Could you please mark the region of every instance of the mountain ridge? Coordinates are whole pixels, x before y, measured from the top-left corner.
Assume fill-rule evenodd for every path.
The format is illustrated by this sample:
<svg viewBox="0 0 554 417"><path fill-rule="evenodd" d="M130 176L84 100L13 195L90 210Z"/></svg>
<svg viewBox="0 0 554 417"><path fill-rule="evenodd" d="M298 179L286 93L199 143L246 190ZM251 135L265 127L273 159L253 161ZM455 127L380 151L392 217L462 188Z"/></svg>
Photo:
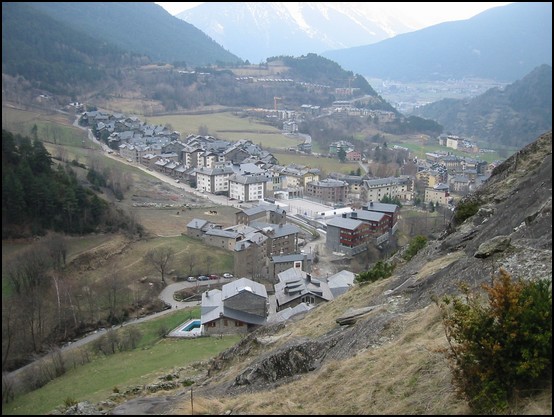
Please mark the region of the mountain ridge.
<svg viewBox="0 0 554 417"><path fill-rule="evenodd" d="M403 34L369 45L340 50L323 52L322 55L337 62L343 67L359 73L369 78L377 78L410 81L474 77L507 82L512 82L520 78L537 66L544 64L552 65L552 3L514 3L508 5L490 9L467 20L443 23L413 32Z"/></svg>
<svg viewBox="0 0 554 417"><path fill-rule="evenodd" d="M542 133L552 129L552 67L548 65L540 65L520 80L508 85L503 89L493 88L478 96L466 100L445 99L423 106L414 110L413 114L427 119L431 119L439 123L450 133L470 138L477 138L484 141L494 147L499 145L513 147L520 147L526 145Z"/></svg>
<svg viewBox="0 0 554 417"><path fill-rule="evenodd" d="M219 62L238 63L243 61L225 49L199 29L190 24L170 15L160 6L154 3L128 2L91 2L81 3L59 2L48 2L38 3L24 3L78 30L93 34L97 38L112 43L118 47L149 56L153 61L172 62L185 62L192 66L200 66Z"/></svg>

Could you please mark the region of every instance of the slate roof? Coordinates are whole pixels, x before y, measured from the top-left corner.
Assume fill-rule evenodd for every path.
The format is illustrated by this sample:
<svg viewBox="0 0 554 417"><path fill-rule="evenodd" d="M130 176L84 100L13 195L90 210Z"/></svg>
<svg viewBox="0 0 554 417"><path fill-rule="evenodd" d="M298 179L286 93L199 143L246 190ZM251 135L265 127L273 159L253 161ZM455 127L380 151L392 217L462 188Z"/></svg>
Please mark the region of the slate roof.
<svg viewBox="0 0 554 417"><path fill-rule="evenodd" d="M279 323L285 321L294 316L298 314L304 313L310 310L315 306L304 303L301 303L293 307L289 307L269 316L267 319L267 324Z"/></svg>
<svg viewBox="0 0 554 417"><path fill-rule="evenodd" d="M278 306L282 306L305 295L310 294L321 299L328 301L332 300L334 297L327 283L314 278L308 278L308 274L295 268L290 268L278 274L279 282L274 285L276 301Z"/></svg>
<svg viewBox="0 0 554 417"><path fill-rule="evenodd" d="M194 219L190 221L187 225L187 228L192 228L201 230L203 228L209 223L207 220L195 218Z"/></svg>
<svg viewBox="0 0 554 417"><path fill-rule="evenodd" d="M272 229L273 234L271 234L271 238L277 238L289 235L300 233L301 229L297 226L289 223L285 224L276 224L254 221L250 223L250 226L261 231L265 233L269 232L269 229Z"/></svg>
<svg viewBox="0 0 554 417"><path fill-rule="evenodd" d="M327 278L327 282L332 293L334 298L346 292L351 287L354 285L355 275L353 272L347 270L343 270Z"/></svg>
<svg viewBox="0 0 554 417"><path fill-rule="evenodd" d="M214 289L206 291L202 294L201 315L201 323L205 324L221 317L225 317L230 319L237 320L250 324L263 325L266 321L266 317L252 314L242 311L225 307L224 303L226 299L236 295L243 291L248 291L259 296L267 299L267 294L265 286L246 278L239 279L223 285L221 290Z"/></svg>
<svg viewBox="0 0 554 417"><path fill-rule="evenodd" d="M357 229L362 223L362 221L348 218L344 218L340 216L336 216L327 221L326 223L328 226L332 226L337 227L342 229L353 230Z"/></svg>

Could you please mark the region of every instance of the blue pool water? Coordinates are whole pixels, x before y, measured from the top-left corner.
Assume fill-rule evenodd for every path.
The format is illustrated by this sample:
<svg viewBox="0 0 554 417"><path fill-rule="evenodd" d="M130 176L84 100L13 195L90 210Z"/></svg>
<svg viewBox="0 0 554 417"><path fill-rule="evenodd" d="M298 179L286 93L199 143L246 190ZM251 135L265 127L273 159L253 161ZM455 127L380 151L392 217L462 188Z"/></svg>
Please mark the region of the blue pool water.
<svg viewBox="0 0 554 417"><path fill-rule="evenodd" d="M201 326L201 320L193 320L186 323L186 325L180 329L180 331L185 332L189 332L194 329L199 329Z"/></svg>

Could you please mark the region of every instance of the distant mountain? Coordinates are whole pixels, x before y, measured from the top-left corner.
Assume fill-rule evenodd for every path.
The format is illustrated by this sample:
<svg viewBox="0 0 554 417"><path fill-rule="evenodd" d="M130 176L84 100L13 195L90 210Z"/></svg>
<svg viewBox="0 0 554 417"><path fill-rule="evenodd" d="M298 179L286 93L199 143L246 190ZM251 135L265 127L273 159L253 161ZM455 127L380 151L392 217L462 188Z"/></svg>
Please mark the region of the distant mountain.
<svg viewBox="0 0 554 417"><path fill-rule="evenodd" d="M542 2L540 3L516 3L488 10L468 20L444 23L413 32L399 35L375 44L321 53L321 55L337 62L344 68L361 74L369 78L378 78L405 81L432 80L453 78L458 79L472 77L490 79L505 82L512 82L522 77L536 67L543 64L552 65L552 2Z"/></svg>
<svg viewBox="0 0 554 417"><path fill-rule="evenodd" d="M479 96L466 100L445 99L419 108L414 111L415 115L434 120L442 125L446 131L465 137L481 139L487 141L491 144L498 144L515 147L521 147L528 144L541 134L552 129L552 66L542 64L522 79L507 86L502 90L497 88L491 89Z"/></svg>
<svg viewBox="0 0 554 417"><path fill-rule="evenodd" d="M53 18L70 26L78 31L86 33L100 40L114 44L123 49L149 56L152 60L170 63L177 62L184 62L191 67L219 63L236 63L241 62L240 58L227 51L201 31L192 25L172 16L161 7L153 3L139 2L49 2L37 3L33 2L28 4Z"/></svg>
<svg viewBox="0 0 554 417"><path fill-rule="evenodd" d="M229 50L254 64L264 62L267 57L281 55L290 55L297 56L309 53L319 53L327 50L371 44L414 29L407 24L408 18L403 18L401 13L392 13L383 9L377 4L372 4L371 9L358 7L356 3L318 2L208 2L184 11L175 16L194 25Z"/></svg>

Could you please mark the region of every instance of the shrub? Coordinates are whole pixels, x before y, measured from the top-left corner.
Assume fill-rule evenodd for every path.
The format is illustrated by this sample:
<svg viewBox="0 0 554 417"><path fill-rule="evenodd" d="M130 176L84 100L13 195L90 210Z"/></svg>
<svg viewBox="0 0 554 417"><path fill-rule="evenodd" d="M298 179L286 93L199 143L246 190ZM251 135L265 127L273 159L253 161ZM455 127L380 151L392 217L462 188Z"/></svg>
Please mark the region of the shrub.
<svg viewBox="0 0 554 417"><path fill-rule="evenodd" d="M64 399L64 403L65 407L70 407L74 406L78 403L76 399L72 397L67 397Z"/></svg>
<svg viewBox="0 0 554 417"><path fill-rule="evenodd" d="M442 318L449 347L446 352L453 375L453 382L460 396L466 399L475 413L496 413L504 411L513 405L520 398L547 384L551 379L552 303L551 279L542 279L527 281L512 281L510 274L502 269L490 285L482 285L488 297L488 305L482 301L478 294L471 293L467 285L461 284L462 298L445 297L438 304L441 310Z"/></svg>
<svg viewBox="0 0 554 417"><path fill-rule="evenodd" d="M457 206L453 217L456 224L460 224L464 222L468 218L474 215L478 212L479 206L480 205L478 201L470 200L462 200Z"/></svg>
<svg viewBox="0 0 554 417"><path fill-rule="evenodd" d="M427 238L423 236L419 235L420 236L415 236L411 241L406 251L403 255L403 258L408 261L414 257L419 251L421 249L425 246L427 242Z"/></svg>
<svg viewBox="0 0 554 417"><path fill-rule="evenodd" d="M370 270L360 273L356 275L356 281L360 283L367 282L374 282L380 279L389 277L392 273L394 269L394 265L382 261L378 261Z"/></svg>

